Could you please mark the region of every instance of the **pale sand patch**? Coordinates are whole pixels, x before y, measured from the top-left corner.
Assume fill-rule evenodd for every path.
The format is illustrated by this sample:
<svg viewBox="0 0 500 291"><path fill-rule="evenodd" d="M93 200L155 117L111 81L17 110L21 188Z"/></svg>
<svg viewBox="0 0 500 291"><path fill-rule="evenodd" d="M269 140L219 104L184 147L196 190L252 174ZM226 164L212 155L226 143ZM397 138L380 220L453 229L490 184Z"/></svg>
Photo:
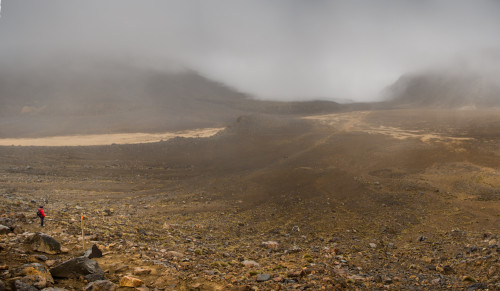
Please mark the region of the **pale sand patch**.
<svg viewBox="0 0 500 291"><path fill-rule="evenodd" d="M100 145L123 144L129 144L150 143L169 140L176 137L193 138L201 138L213 136L225 128L205 128L203 129L197 129L173 132L157 133L129 133L107 134L77 135L59 136L36 138L10 138L0 139L0 146L76 146L93 146Z"/></svg>
<svg viewBox="0 0 500 291"><path fill-rule="evenodd" d="M411 130L394 127L380 126L375 127L363 121L369 112L358 112L321 115L304 117L304 119L315 120L323 124L333 126L339 130L344 131L352 131L365 132L371 134L378 134L391 136L392 138L401 139L415 138L420 140L425 143L429 143L434 141L447 142L460 142L470 140L473 138L456 137L446 136L430 132L425 132L421 130Z"/></svg>

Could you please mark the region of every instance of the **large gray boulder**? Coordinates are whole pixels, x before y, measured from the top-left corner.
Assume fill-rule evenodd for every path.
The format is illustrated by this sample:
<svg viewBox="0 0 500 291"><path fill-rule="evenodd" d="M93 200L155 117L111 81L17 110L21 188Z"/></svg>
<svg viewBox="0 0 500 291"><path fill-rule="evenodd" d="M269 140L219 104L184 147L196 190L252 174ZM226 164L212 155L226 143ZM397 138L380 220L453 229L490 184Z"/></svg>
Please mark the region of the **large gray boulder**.
<svg viewBox="0 0 500 291"><path fill-rule="evenodd" d="M104 272L99 266L97 261L82 256L75 258L71 259L60 264L49 270L54 278L68 278L78 276L83 276L90 282L104 279Z"/></svg>
<svg viewBox="0 0 500 291"><path fill-rule="evenodd" d="M26 242L31 248L34 251L43 252L49 254L57 254L61 253L61 246L59 242L52 237L46 234L42 233L37 233L27 239Z"/></svg>

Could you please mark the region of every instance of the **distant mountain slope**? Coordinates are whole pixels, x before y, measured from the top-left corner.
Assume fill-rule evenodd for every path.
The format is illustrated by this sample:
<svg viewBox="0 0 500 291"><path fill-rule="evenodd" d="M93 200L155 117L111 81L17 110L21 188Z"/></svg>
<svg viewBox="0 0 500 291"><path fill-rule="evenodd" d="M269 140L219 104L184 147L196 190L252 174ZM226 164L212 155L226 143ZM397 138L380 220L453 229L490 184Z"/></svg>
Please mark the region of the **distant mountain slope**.
<svg viewBox="0 0 500 291"><path fill-rule="evenodd" d="M500 106L500 85L497 78L491 75L468 71L437 71L404 75L400 78L392 85L386 89L386 93L389 98L388 104L398 107L424 107L447 108L451 109L456 108L475 108L496 107Z"/></svg>
<svg viewBox="0 0 500 291"><path fill-rule="evenodd" d="M55 63L47 62L20 68L9 64L0 66L0 122L0 136L5 137L28 136L43 136L65 134L145 131L149 132L225 125L243 114L305 114L335 112L349 107L332 102L324 101L302 102L285 102L257 101L244 94L217 82L208 79L195 72L187 70L172 72L159 71L117 62L99 62L94 60L86 62L63 59Z"/></svg>

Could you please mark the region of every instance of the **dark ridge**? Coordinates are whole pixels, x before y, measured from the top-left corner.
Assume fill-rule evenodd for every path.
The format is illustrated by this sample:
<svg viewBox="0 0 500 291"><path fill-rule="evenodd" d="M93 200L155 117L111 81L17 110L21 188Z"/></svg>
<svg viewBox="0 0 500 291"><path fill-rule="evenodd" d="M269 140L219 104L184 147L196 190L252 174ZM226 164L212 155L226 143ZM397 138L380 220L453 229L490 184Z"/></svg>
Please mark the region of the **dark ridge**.
<svg viewBox="0 0 500 291"><path fill-rule="evenodd" d="M467 109L496 107L500 106L500 87L493 76L467 71L460 72L432 72L413 74L406 74L399 78L394 84L387 88L385 93L389 97L387 105L402 108L425 107L444 109Z"/></svg>
<svg viewBox="0 0 500 291"><path fill-rule="evenodd" d="M318 114L352 110L352 105L344 105L327 101L295 102L280 102L255 100L243 93L189 70L170 72L148 69L120 62L88 60L88 61L60 59L53 62L47 62L20 68L9 66L0 66L0 120L3 125L0 133L1 137L28 137L75 134L130 132L153 132L217 126L223 126L233 121L239 116L247 114L269 114L292 115Z"/></svg>

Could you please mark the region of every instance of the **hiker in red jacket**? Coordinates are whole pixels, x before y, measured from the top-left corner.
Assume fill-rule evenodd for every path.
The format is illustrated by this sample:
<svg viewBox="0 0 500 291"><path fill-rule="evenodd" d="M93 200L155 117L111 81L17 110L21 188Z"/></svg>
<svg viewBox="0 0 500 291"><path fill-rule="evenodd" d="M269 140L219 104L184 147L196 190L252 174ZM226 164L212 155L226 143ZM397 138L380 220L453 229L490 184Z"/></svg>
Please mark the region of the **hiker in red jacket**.
<svg viewBox="0 0 500 291"><path fill-rule="evenodd" d="M45 214L43 209L43 205L42 207L41 205L37 212L37 215L40 217L41 223L42 228L44 226L44 222Z"/></svg>

